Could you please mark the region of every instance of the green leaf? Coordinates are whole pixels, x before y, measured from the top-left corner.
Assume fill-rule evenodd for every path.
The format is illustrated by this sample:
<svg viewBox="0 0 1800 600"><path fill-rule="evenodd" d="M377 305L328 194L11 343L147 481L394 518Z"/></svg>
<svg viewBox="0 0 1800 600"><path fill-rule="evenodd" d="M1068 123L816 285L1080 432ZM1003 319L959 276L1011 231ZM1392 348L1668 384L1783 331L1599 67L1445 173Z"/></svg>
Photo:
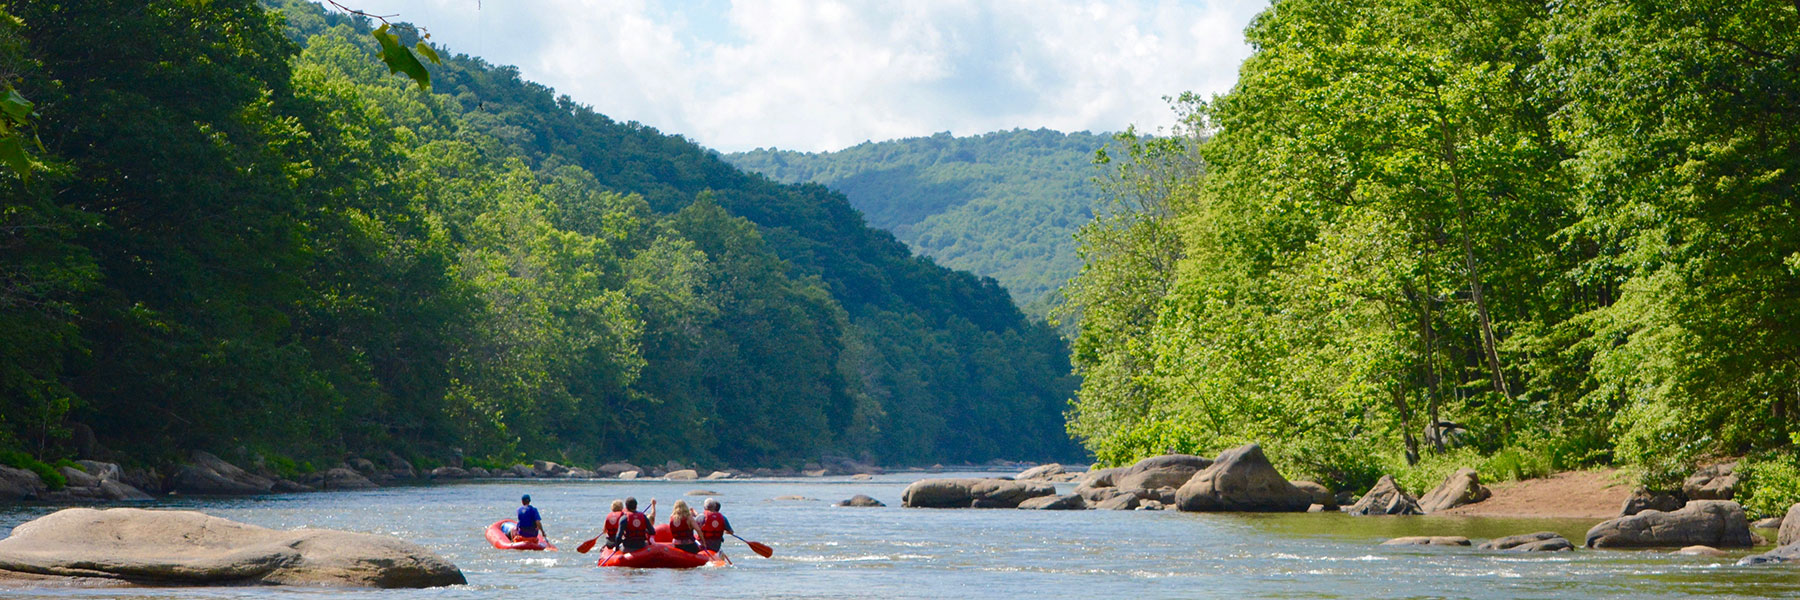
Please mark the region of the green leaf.
<svg viewBox="0 0 1800 600"><path fill-rule="evenodd" d="M423 56L434 64L442 64L440 57L436 51L422 41L416 44L416 49L419 55Z"/></svg>
<svg viewBox="0 0 1800 600"><path fill-rule="evenodd" d="M4 95L0 95L0 110L17 122L24 123L32 111L33 103L17 92L17 90L9 87Z"/></svg>
<svg viewBox="0 0 1800 600"><path fill-rule="evenodd" d="M399 44L398 37L388 31L390 26L385 24L372 33L382 48L382 61L388 65L391 73L402 73L413 79L423 90L430 90L430 75L422 63L407 49Z"/></svg>
<svg viewBox="0 0 1800 600"><path fill-rule="evenodd" d="M15 171L22 180L29 180L31 162L25 153L21 140L17 134L0 137L0 160Z"/></svg>

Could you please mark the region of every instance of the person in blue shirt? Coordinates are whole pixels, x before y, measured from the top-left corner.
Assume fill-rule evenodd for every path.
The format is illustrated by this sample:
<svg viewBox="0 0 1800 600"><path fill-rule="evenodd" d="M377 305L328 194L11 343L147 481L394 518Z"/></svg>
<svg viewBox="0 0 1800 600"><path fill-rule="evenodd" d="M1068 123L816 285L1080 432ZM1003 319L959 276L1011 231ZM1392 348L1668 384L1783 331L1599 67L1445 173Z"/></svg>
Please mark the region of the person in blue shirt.
<svg viewBox="0 0 1800 600"><path fill-rule="evenodd" d="M543 524L539 513L535 507L531 506L531 496L527 494L521 497L522 506L517 511L516 525L509 533L510 538L516 541L524 539L536 538L543 529Z"/></svg>

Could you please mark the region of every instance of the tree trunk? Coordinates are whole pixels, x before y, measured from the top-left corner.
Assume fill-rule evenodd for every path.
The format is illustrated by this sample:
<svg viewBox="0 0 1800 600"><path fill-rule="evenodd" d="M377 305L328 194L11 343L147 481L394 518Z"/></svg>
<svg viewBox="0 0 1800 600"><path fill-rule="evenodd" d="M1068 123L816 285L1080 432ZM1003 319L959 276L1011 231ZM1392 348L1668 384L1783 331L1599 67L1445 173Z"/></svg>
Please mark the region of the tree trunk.
<svg viewBox="0 0 1800 600"><path fill-rule="evenodd" d="M1476 307L1485 359L1490 372L1494 389L1508 400L1513 400L1497 351L1497 342L1490 320L1471 239L1471 219L1458 167L1458 158L1454 135L1447 124L1443 124L1443 153L1449 169L1461 232L1460 241L1462 246L1465 272L1473 301Z"/></svg>

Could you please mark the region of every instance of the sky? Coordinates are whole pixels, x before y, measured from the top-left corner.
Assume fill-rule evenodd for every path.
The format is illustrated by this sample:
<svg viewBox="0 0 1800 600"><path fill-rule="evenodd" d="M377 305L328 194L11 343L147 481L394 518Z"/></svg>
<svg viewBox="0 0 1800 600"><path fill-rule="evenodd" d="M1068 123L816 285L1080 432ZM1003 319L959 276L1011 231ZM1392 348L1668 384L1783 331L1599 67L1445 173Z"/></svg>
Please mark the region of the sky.
<svg viewBox="0 0 1800 600"><path fill-rule="evenodd" d="M727 153L765 147L805 151L833 151L863 142L930 135L944 130L962 136L1015 128L1110 132L1134 125L1143 132L1171 126L1175 118L1165 98L1189 91L1210 95L1228 91L1248 50L1241 33L1267 0L1125 0L1102 2L1060 0L338 0L341 5L424 26L436 44L501 65L516 65L524 78L544 84L615 119L639 122Z"/></svg>

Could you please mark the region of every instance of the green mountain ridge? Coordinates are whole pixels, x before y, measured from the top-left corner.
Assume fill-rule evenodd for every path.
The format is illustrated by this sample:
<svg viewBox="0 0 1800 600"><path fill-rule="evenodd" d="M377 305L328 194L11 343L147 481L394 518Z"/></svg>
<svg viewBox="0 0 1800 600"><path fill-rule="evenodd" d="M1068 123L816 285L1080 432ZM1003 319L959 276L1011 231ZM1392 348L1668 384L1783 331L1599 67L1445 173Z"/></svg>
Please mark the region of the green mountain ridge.
<svg viewBox="0 0 1800 600"><path fill-rule="evenodd" d="M838 151L812 153L767 149L724 155L733 165L783 182L819 184L842 192L872 225L891 232L915 251L946 266L996 279L1030 315L1045 316L1058 288L1080 269L1073 234L1078 227L1092 219L1101 202L1092 181L1094 154L1111 140L1107 134L1016 129L958 138L946 132L927 137L864 143Z"/></svg>

